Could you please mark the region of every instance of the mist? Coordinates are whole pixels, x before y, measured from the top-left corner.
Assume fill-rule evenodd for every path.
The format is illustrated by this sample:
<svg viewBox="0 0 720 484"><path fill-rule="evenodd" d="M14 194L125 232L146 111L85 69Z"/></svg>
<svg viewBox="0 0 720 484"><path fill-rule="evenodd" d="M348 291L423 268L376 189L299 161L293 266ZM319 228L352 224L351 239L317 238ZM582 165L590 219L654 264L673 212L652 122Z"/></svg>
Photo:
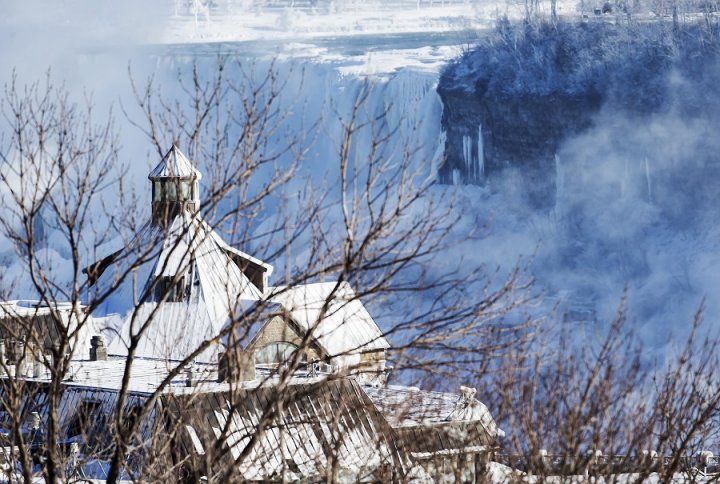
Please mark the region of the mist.
<svg viewBox="0 0 720 484"><path fill-rule="evenodd" d="M581 337L599 337L623 306L629 329L643 346L646 363L661 362L667 349L684 343L696 312L702 309L704 334L717 334L720 309L717 301L720 254L717 244L718 194L714 184L719 174L718 112L720 75L716 27L688 24L673 28L661 22L656 24L619 26L596 24L526 27L501 25L490 41L448 68L444 89L470 93L444 109L459 110L462 115L448 118L468 124L458 129L473 132L481 122L488 131L502 129L502 136L513 139L513 122L529 125L528 135L540 137L536 148L523 146L527 158L513 159L513 144L492 147L491 155L509 156L512 162L484 159L490 174L478 188L460 188L477 196L467 197L468 211L492 221L475 257L478 264L496 264L505 268L520 257L531 260L530 269L542 302L536 314L551 314L551 320L568 322ZM481 108L469 113L465 106L474 98ZM497 36L511 37L509 42L499 42ZM521 67L508 68L519 58ZM485 143L499 143L495 137Z"/></svg>

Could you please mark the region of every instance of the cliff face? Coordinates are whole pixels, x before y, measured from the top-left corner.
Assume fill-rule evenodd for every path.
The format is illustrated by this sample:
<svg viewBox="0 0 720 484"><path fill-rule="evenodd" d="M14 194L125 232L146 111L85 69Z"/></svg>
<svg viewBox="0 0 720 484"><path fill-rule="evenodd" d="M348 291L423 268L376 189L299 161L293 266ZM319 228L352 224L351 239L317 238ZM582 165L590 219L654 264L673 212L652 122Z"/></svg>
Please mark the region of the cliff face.
<svg viewBox="0 0 720 484"><path fill-rule="evenodd" d="M444 106L442 122L447 135L445 151L446 159L439 172L441 182L446 184L459 183L480 185L497 175L505 174L509 170L515 171L522 182L521 191L535 207L548 207L554 205L556 190L556 157L562 141L568 136L578 133L591 125L591 119L600 106L590 92L573 95L554 93L544 95L522 94L512 97L487 96L484 92L446 89L441 85L439 90Z"/></svg>
<svg viewBox="0 0 720 484"><path fill-rule="evenodd" d="M517 254L531 254L533 279L544 294L584 311L599 323L614 319L621 297L641 337L650 349L666 346L669 333L680 335L705 294L720 292L720 252L716 241L720 238L720 135L720 32L717 27L690 25L677 27L661 22L630 26L576 25L501 27L483 43L444 70L438 88L444 107L442 123L447 135L445 163L439 171L442 182L488 185L490 190L457 190L467 201L461 213L488 219L493 227L474 241L471 256L506 265L515 264ZM706 308L707 321L720 320L720 301L713 299ZM524 194L534 205L528 209L516 200Z"/></svg>
<svg viewBox="0 0 720 484"><path fill-rule="evenodd" d="M485 184L501 173L515 172L516 185L535 207L554 206L556 193L555 166L558 153L564 141L588 129L603 106L612 105L625 115L644 116L667 108L667 77L672 67L671 56L678 39L664 34L649 38L646 31L624 31L612 26L580 24L536 27L500 25L488 40L447 68L441 77L438 90L444 105L442 123L447 135L445 163L438 172L442 183Z"/></svg>

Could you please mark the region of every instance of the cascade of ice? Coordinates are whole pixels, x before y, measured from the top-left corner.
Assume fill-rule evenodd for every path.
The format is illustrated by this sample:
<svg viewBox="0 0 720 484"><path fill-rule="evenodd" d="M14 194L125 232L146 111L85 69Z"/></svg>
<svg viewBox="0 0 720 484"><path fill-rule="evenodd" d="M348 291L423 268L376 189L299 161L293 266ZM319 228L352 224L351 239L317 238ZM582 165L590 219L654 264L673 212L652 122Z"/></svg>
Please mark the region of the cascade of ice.
<svg viewBox="0 0 720 484"><path fill-rule="evenodd" d="M478 154L478 181L485 177L484 149L483 133L482 128L482 123L478 127L478 140L477 144L478 146L477 150Z"/></svg>
<svg viewBox="0 0 720 484"><path fill-rule="evenodd" d="M649 161L647 157L645 157L644 162L646 179L647 189L648 199L652 204L652 192L651 177L650 172Z"/></svg>
<svg viewBox="0 0 720 484"><path fill-rule="evenodd" d="M564 190L565 182L565 175L560 159L559 155L556 153L554 157L555 159L556 181L556 202L560 199L563 194Z"/></svg>
<svg viewBox="0 0 720 484"><path fill-rule="evenodd" d="M282 127L273 132L271 143L279 147L287 144L286 132L301 132L304 128L316 126L313 132L300 138L307 139L307 144L299 147L303 151L302 170L321 180L337 158L337 144L342 137L340 117L347 120L357 99L364 98L364 103L357 116L377 118L367 128L356 133L354 159L366 160L372 145L370 136L379 137L393 131L393 141L380 156L388 158L404 147L416 163L429 173L431 169L429 162L443 143L441 137L441 123L442 105L435 89L437 74L407 70L381 78L341 72L333 63L308 63L299 68L297 62L291 59L274 61L270 57L255 58L251 56L247 59L253 68L248 68L249 82L261 83L268 69L273 68L284 87L276 97L276 106L288 114L282 118ZM179 70L191 72L194 61L211 73L216 61L214 56L201 56L194 58L192 49L188 49L188 56L180 56L175 52L161 56L153 67L163 75ZM292 164L294 154L280 155L279 163ZM317 143L317 136L322 136L326 143ZM461 181L465 175L465 170L461 168ZM198 54L205 52L198 46ZM319 85L324 89L310 88Z"/></svg>
<svg viewBox="0 0 720 484"><path fill-rule="evenodd" d="M194 22L195 32L197 35L198 26L199 28L198 18L201 12L202 8L202 6L199 0L192 0L191 7L191 13L192 13L194 17Z"/></svg>
<svg viewBox="0 0 720 484"><path fill-rule="evenodd" d="M429 174L429 178L435 178L444 159L445 147L447 139L447 133L441 130L438 140L435 151L431 159L431 168Z"/></svg>
<svg viewBox="0 0 720 484"><path fill-rule="evenodd" d="M463 157L465 165L465 176L467 180L472 178L473 165L472 160L472 137L464 134L462 139L463 145Z"/></svg>
<svg viewBox="0 0 720 484"><path fill-rule="evenodd" d="M621 198L625 198L626 196L628 177L628 162L627 157L624 161L624 170L623 177L621 181Z"/></svg>

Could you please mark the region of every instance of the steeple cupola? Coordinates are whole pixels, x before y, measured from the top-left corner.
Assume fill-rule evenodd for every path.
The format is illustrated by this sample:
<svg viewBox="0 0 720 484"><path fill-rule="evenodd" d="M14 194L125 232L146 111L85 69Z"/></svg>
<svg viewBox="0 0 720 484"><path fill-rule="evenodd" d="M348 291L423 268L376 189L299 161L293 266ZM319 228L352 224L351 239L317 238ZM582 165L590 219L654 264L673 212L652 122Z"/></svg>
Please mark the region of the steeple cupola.
<svg viewBox="0 0 720 484"><path fill-rule="evenodd" d="M177 146L173 145L157 166L151 172L148 177L152 186L152 220L154 224L163 227L167 227L174 217L183 211L194 213L199 209L199 181L202 175L190 162Z"/></svg>

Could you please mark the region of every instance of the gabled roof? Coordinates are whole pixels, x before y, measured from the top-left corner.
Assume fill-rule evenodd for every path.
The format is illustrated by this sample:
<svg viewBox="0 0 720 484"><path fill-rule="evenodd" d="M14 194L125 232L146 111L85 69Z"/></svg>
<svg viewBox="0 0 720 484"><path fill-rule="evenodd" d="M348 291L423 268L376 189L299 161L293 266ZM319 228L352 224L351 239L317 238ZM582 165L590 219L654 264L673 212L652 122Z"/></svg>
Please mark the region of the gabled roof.
<svg viewBox="0 0 720 484"><path fill-rule="evenodd" d="M173 145L157 166L150 172L148 178L152 180L166 178L190 178L199 180L202 176L200 171L196 169L176 145Z"/></svg>
<svg viewBox="0 0 720 484"><path fill-rule="evenodd" d="M289 287L278 287L273 291L272 300L281 304L303 332L312 331L316 341L330 357L344 357L370 351L384 350L390 346L375 322L348 282L328 282Z"/></svg>
<svg viewBox="0 0 720 484"><path fill-rule="evenodd" d="M133 280L129 276L107 302L106 312L118 312L123 317L120 328L112 328L120 334L111 342L109 350L114 354L125 354L131 332L135 332L143 323L149 323L136 355L141 357L179 359L184 358L204 340L218 335L226 324L232 312L241 309L245 302L262 299L262 293L248 278L228 254L227 246L204 221L187 213L180 213L173 221L169 228L159 236L155 227L148 225L143 229L148 233L139 235L139 243L146 241L157 243L158 249L148 261L136 268L135 287L138 292L133 296ZM176 283L182 279L181 287L182 295L179 302L169 301L163 290L155 291L163 278ZM126 270L111 265L98 279L97 285L108 287ZM213 361L215 350L204 353L200 361ZM118 259L122 263L131 264L134 259L131 252L129 257ZM136 309L134 300L141 303Z"/></svg>

